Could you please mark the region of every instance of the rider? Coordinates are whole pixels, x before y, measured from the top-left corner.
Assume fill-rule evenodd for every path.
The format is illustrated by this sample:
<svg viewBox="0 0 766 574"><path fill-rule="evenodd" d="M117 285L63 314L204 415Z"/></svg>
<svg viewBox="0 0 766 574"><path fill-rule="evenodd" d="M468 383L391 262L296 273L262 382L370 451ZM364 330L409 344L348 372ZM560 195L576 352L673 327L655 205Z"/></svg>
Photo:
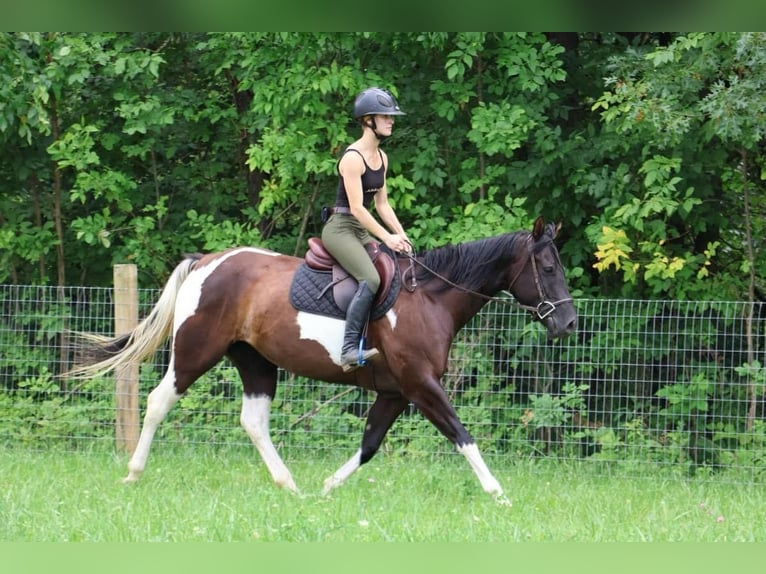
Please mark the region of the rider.
<svg viewBox="0 0 766 574"><path fill-rule="evenodd" d="M322 230L322 240L326 248L347 272L358 281L358 287L347 310L344 340L341 353L341 367L345 373L356 369L378 353L378 349L360 349L360 343L363 329L371 309L374 297L380 285L380 278L364 246L376 237L394 252L411 251L411 245L404 230L389 202L386 184L387 156L379 146L380 142L391 135L395 116L406 115L400 109L394 97L389 91L376 87L371 87L360 92L354 101L353 116L361 125L361 137L347 147L338 162L339 183L334 208L330 209L330 216ZM376 213L388 229L379 223L369 210L374 200Z"/></svg>

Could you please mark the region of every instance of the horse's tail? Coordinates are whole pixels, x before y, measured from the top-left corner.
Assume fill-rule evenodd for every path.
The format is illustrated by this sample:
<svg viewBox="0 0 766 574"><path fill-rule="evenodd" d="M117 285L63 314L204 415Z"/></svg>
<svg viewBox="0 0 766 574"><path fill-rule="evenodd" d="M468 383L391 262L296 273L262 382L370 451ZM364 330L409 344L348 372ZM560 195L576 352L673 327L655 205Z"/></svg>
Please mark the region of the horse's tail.
<svg viewBox="0 0 766 574"><path fill-rule="evenodd" d="M77 346L79 357L77 366L61 376L67 378L88 379L105 374L129 363L139 363L154 353L159 346L170 336L173 323L175 304L179 289L202 255L196 254L186 256L176 267L167 281L158 301L148 316L140 322L132 332L112 338L93 334L78 334L80 342Z"/></svg>

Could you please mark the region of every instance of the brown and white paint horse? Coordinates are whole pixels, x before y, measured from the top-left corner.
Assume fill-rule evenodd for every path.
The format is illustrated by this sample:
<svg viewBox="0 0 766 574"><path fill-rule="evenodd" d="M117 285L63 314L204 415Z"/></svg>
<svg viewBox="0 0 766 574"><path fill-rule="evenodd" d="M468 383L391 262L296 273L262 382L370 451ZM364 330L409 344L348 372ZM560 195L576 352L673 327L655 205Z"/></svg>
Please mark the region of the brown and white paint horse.
<svg viewBox="0 0 766 574"><path fill-rule="evenodd" d="M295 310L287 293L302 259L252 247L238 247L216 253L186 257L172 273L155 307L133 332L114 338L90 336L90 359L69 374L84 379L101 375L128 363L146 360L168 337L172 337L169 367L158 385L149 395L139 441L129 462L126 482L136 481L144 470L155 432L165 415L195 381L227 355L237 369L243 382L241 422L277 485L297 492L295 481L272 443L269 430L269 411L276 392L279 368L310 379L354 385L375 391L376 397L368 415L359 450L324 483L325 494L343 483L377 452L389 428L411 402L464 455L485 491L499 497L504 492L486 465L472 437L460 421L439 381L447 368L449 349L456 334L495 294L507 290L547 328L549 337L563 337L575 331L577 316L554 241L560 228L538 218L531 231L520 231L427 251L404 263L414 268L416 288L403 290L387 314L369 324L368 341L381 352L367 366L346 374L339 365L344 321Z"/></svg>

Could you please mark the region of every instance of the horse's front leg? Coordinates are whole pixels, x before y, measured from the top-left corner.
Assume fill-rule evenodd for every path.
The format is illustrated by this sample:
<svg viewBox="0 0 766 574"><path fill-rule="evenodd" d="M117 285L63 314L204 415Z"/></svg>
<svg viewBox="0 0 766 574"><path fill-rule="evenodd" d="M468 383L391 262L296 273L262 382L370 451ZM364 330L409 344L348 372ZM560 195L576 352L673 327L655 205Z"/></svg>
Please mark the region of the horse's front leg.
<svg viewBox="0 0 766 574"><path fill-rule="evenodd" d="M407 390L409 398L430 422L448 439L455 445L458 451L465 457L478 479L484 491L502 500L503 491L498 481L489 470L475 442L458 417L444 390L436 379L428 376L420 379L421 383Z"/></svg>
<svg viewBox="0 0 766 574"><path fill-rule="evenodd" d="M398 417L408 405L409 400L400 395L384 395L378 394L369 412L362 440L361 448L340 468L330 477L325 480L323 491L325 495L342 484L362 465L369 461L377 452L386 434Z"/></svg>

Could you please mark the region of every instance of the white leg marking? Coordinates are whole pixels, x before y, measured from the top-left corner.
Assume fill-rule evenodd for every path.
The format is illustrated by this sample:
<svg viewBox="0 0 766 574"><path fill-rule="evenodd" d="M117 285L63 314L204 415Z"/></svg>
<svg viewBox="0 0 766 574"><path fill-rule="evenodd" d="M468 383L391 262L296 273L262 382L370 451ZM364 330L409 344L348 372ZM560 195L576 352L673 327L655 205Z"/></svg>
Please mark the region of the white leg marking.
<svg viewBox="0 0 766 574"><path fill-rule="evenodd" d="M344 483L361 465L361 448L339 469L330 477L324 481L323 495L327 495L330 491Z"/></svg>
<svg viewBox="0 0 766 574"><path fill-rule="evenodd" d="M154 435L159 425L172 407L182 396L176 393L174 372L173 370L174 360L171 354L170 367L158 386L148 396L145 416L138 443L128 465L129 473L123 480L124 484L137 481L144 470L151 447Z"/></svg>
<svg viewBox="0 0 766 574"><path fill-rule="evenodd" d="M466 458L481 484L485 492L497 497L501 496L503 491L499 483L491 473L485 463L475 443L457 447L457 450Z"/></svg>
<svg viewBox="0 0 766 574"><path fill-rule="evenodd" d="M254 398L243 396L241 416L240 420L243 427L256 447L273 479L278 486L286 488L294 492L298 491L297 487L290 472L277 452L270 438L269 425L269 417L271 402L270 398L262 395Z"/></svg>

